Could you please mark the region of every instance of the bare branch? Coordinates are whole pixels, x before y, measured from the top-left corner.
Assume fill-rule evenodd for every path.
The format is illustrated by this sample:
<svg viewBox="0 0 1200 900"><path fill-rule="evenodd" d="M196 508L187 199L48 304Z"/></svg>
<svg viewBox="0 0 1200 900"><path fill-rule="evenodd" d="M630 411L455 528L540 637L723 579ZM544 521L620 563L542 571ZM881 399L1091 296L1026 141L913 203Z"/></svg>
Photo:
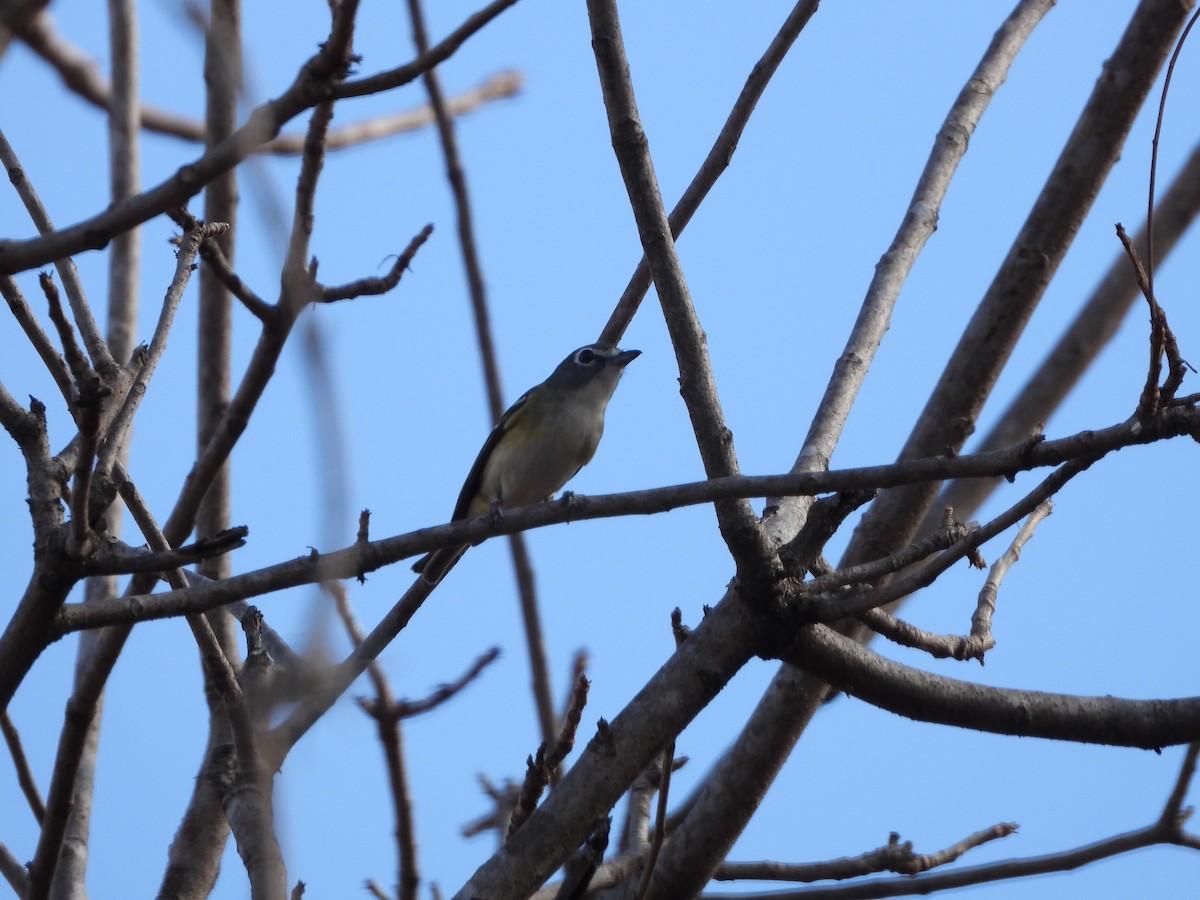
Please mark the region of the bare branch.
<svg viewBox="0 0 1200 900"><path fill-rule="evenodd" d="M1144 266L1134 245L1119 222L1116 226L1116 232L1134 269L1138 285L1147 301L1150 311L1150 355L1146 381L1138 406L1138 418L1151 417L1161 401L1173 399L1190 366L1181 357L1177 341L1167 321L1166 315L1153 293L1151 277ZM1160 389L1159 382L1164 352L1167 358L1170 373Z"/></svg>
<svg viewBox="0 0 1200 900"><path fill-rule="evenodd" d="M262 322L266 323L274 313L270 304L260 298L234 271L230 263L217 243L211 240L207 240L201 243L199 251L201 258L206 262L213 273L231 294L237 298L249 312Z"/></svg>
<svg viewBox="0 0 1200 900"><path fill-rule="evenodd" d="M10 16L5 19L5 26L14 30L18 37L35 53L51 66L69 89L93 105L107 110L111 102L111 87L101 70L85 52L73 45L54 29L52 18L44 11L21 22L14 22ZM140 125L148 130L196 141L203 141L203 127L200 122L145 104L136 110Z"/></svg>
<svg viewBox="0 0 1200 900"><path fill-rule="evenodd" d="M555 896L555 900L581 900L586 896L593 877L601 863L608 844L611 826L611 817L605 817L590 835L583 845L564 865L564 878Z"/></svg>
<svg viewBox="0 0 1200 900"><path fill-rule="evenodd" d="M888 466L771 476L740 476L636 492L572 498L569 508L560 501L506 511L502 523L483 516L370 542L358 542L342 550L283 563L222 581L164 595L144 596L116 603L66 604L58 613L55 633L199 612L282 588L314 583L323 579L356 577L407 557L433 549L553 524L619 515L648 514L712 501L716 497L755 497L767 494L812 494L951 477L975 477L1019 471L1102 454L1115 449L1180 435L1200 435L1200 410L1164 406L1151 428L1134 428L1128 423L1030 447L1024 445L985 454L917 460Z"/></svg>
<svg viewBox="0 0 1200 900"><path fill-rule="evenodd" d="M156 328L133 385L126 394L122 406L110 424L100 451L97 471L106 475L111 472L118 453L124 444L151 377L165 352L169 335L186 286L189 282L200 243L206 238L227 228L223 223L205 224L185 214L185 231L179 243L175 273L165 295Z"/></svg>
<svg viewBox="0 0 1200 900"><path fill-rule="evenodd" d="M745 862L721 863L713 878L723 881L744 880L774 880L807 883L823 880L844 880L884 871L888 871L911 875L953 862L971 849L1015 833L1017 826L1010 823L1001 823L969 836L949 847L935 853L918 855L914 853L911 841L901 842L899 835L893 833L886 845L858 856L813 863Z"/></svg>
<svg viewBox="0 0 1200 900"><path fill-rule="evenodd" d="M400 717L388 714L394 705L392 690L381 665L373 660L366 669L377 692L373 703L359 698L359 705L375 719L387 769L395 819L398 862L398 900L415 900L420 881L417 859L416 838ZM337 611L354 646L360 646L365 636L350 603L348 593L340 582L326 581L321 585L334 599ZM366 540L367 515L360 516L360 540Z"/></svg>
<svg viewBox="0 0 1200 900"><path fill-rule="evenodd" d="M428 224L411 240L403 252L399 255L386 276L363 278L343 285L323 288L319 300L326 303L370 295L380 295L395 288L403 274L407 271L417 252L433 233L434 228L433 224Z"/></svg>
<svg viewBox="0 0 1200 900"><path fill-rule="evenodd" d="M969 635L939 635L919 629L879 608L871 609L858 617L875 632L900 644L922 650L937 658L951 657L957 660L976 659L983 665L985 653L996 645L991 633L991 622L1000 583L1010 567L1018 560L1021 549L1030 538L1037 526L1052 510L1052 503L1047 499L1032 512L1006 552L995 563L979 595Z"/></svg>
<svg viewBox="0 0 1200 900"><path fill-rule="evenodd" d="M45 806L22 745L19 734L6 709L0 712L0 730L3 734L17 777L18 783L35 818L40 824L45 814Z"/></svg>
<svg viewBox="0 0 1200 900"><path fill-rule="evenodd" d="M29 879L27 871L21 863L4 844L0 842L0 872L8 882L17 896L25 897L28 888Z"/></svg>
<svg viewBox="0 0 1200 900"><path fill-rule="evenodd" d="M822 624L801 629L779 656L866 702L913 719L1008 735L1150 749L1200 740L1200 698L1143 701L1110 697L1088 697L988 687L925 672L888 660Z"/></svg>
<svg viewBox="0 0 1200 900"><path fill-rule="evenodd" d="M947 550L963 541L978 529L978 523L961 524L956 522L945 526L893 554L870 562L835 570L802 583L801 590L806 593L825 593L847 585L872 583L886 575L900 571L937 552Z"/></svg>
<svg viewBox="0 0 1200 900"><path fill-rule="evenodd" d="M43 362L65 399L70 402L73 386L71 376L65 361L41 327L15 281L10 276L4 275L0 277L0 292L5 298L13 315Z"/></svg>
<svg viewBox="0 0 1200 900"><path fill-rule="evenodd" d="M807 613L815 616L814 621L833 622L896 601L930 584L952 565L986 542L1032 513L1073 478L1091 466L1097 459L1085 457L1065 464L1045 479L1032 491L1006 511L987 524L974 530L935 559L911 574L895 580L877 589L868 584L849 592L828 594L808 599L800 585L798 608L807 608Z"/></svg>
<svg viewBox="0 0 1200 900"><path fill-rule="evenodd" d="M474 222L467 182L453 122L435 69L431 69L422 76L435 117L440 142L455 206L460 253L468 286L490 417L490 425L498 424L505 410L498 360L492 332L486 287L477 245ZM529 553L522 534L508 536L531 671L531 685L541 733L541 740L548 744L553 740L556 729L548 663L544 642L535 581ZM429 42L420 0L407 0L416 48L419 55L428 52Z"/></svg>
<svg viewBox="0 0 1200 900"><path fill-rule="evenodd" d="M1188 747L1176 782L1165 804L1160 819L1160 823L1179 828L1188 814L1183 811L1182 805L1196 770L1198 757L1200 757L1200 742L1193 742Z"/></svg>
<svg viewBox="0 0 1200 900"><path fill-rule="evenodd" d="M293 83L275 99L256 108L238 131L158 185L81 222L46 237L27 240L0 240L0 274L12 274L90 249L98 249L114 236L188 201L216 176L241 163L264 143L278 135L283 124L326 98L338 99L378 92L411 82L429 68L447 59L470 37L517 0L497 0L469 18L427 54L406 65L372 77L331 87L331 79L345 62L330 56L330 42L304 65Z"/></svg>
<svg viewBox="0 0 1200 900"><path fill-rule="evenodd" d="M456 29L429 51L408 64L360 79L346 81L333 91L334 100L377 93L409 83L452 56L464 42L507 9L515 4L518 0L494 0L488 5L469 17Z"/></svg>
<svg viewBox="0 0 1200 900"><path fill-rule="evenodd" d="M48 895L60 857L82 760L82 751L92 732L92 725L102 686L127 633L125 629L111 641L98 641L77 674L75 687L62 728L46 805L46 817L30 867L30 897L41 898ZM188 623L199 646L206 676L220 693L231 725L241 768L254 785L260 784L262 779L261 765L240 686L229 662L204 616L188 615ZM169 545L156 524L150 511L131 494L125 494L126 502L151 548L158 552L169 551ZM173 569L165 574L175 589L185 588L187 581L180 569ZM246 815L246 802L232 809L226 804L230 822L234 827L234 815ZM251 816L255 833L260 839L262 823Z"/></svg>
<svg viewBox="0 0 1200 900"><path fill-rule="evenodd" d="M104 376L111 374L117 367L100 333L87 300L74 262L67 253L55 253L26 268L32 268L53 261L63 283L73 315L91 359L92 366ZM33 240L53 242L55 236L54 226L36 191L26 176L17 156L4 134L0 130L0 160L34 224L42 238ZM3 259L4 246L10 242L0 240L0 260Z"/></svg>
<svg viewBox="0 0 1200 900"><path fill-rule="evenodd" d="M976 418L1019 337L1120 153L1129 131L1187 15L1187 7L1171 0L1142 0L1113 52L1054 168L986 294L981 301L901 452L900 459L958 451L973 429ZM898 549L910 540L937 492L936 483L884 492L864 518L847 551L847 562Z"/></svg>
<svg viewBox="0 0 1200 900"><path fill-rule="evenodd" d="M272 730L273 744L284 751L292 746L316 723L341 695L409 622L423 604L434 586L418 577L406 592L376 626L350 654L330 672L326 683L311 696L297 706L287 718ZM327 557L321 560L321 569L325 569ZM338 577L325 571L324 577Z"/></svg>
<svg viewBox="0 0 1200 900"><path fill-rule="evenodd" d="M528 757L525 780L506 832L506 839L511 839L533 812L542 793L549 784L555 772L573 748L583 709L586 705L590 684L586 677L580 676L573 692L571 706L563 720L560 733L554 745L548 747L544 742L538 749L535 757Z"/></svg>
<svg viewBox="0 0 1200 900"><path fill-rule="evenodd" d="M712 187L730 164L749 119L772 77L799 35L817 9L818 0L800 0L796 4L762 56L754 65L728 117L700 168L671 212L669 221L672 237L678 238ZM640 305L651 283L650 269L647 258L643 255L598 340L602 343L618 344Z"/></svg>
<svg viewBox="0 0 1200 900"><path fill-rule="evenodd" d="M501 787L495 786L485 775L479 774L478 780L483 791L493 803L492 810L462 827L461 834L465 837L472 837L490 830L502 836L506 831L520 793L519 787L507 778Z"/></svg>
<svg viewBox="0 0 1200 900"><path fill-rule="evenodd" d="M55 69L68 89L96 107L108 109L112 99L110 84L94 61L55 30L50 16L43 11L17 27L17 34L26 45ZM433 112L427 105L406 111L365 120L330 131L326 149L341 149L428 127L434 122ZM492 101L516 96L522 88L522 74L512 71L500 71L487 78L484 82L449 99L446 109L455 117L468 114ZM138 124L145 130L199 143L205 141L205 125L201 122L149 104L142 104L135 109ZM261 146L257 151L264 154L297 155L303 152L303 135L283 134Z"/></svg>
<svg viewBox="0 0 1200 900"><path fill-rule="evenodd" d="M927 895L941 891L1002 880L1024 878L1034 875L1073 870L1087 864L1157 844L1179 843L1168 829L1157 823L1148 827L1125 833L1074 849L1034 857L1020 858L933 874L895 878L863 880L845 886L810 888L766 894L743 894L742 897L760 900L859 900L914 895Z"/></svg>
<svg viewBox="0 0 1200 900"><path fill-rule="evenodd" d="M667 808L675 744L672 740L662 752L658 767L659 773L658 798L654 827L641 878L635 896L636 900L646 897L651 887L656 865L666 837Z"/></svg>
<svg viewBox="0 0 1200 900"><path fill-rule="evenodd" d="M1187 38L1200 15L1200 11L1196 11L1188 20L1177 41L1168 63L1158 107L1155 130L1153 137L1147 196L1146 241L1148 264L1145 290L1148 297L1154 297L1153 286L1155 263L1155 235L1154 220L1158 154L1166 103L1175 67Z"/></svg>
<svg viewBox="0 0 1200 900"><path fill-rule="evenodd" d="M615 0L588 0L592 39L613 145L679 364L681 392L689 413L707 476L711 478L732 476L740 472L730 433L721 410L706 344L675 249L644 132L641 125L629 73ZM764 570L773 552L747 501L735 500L715 504L720 529L740 569Z"/></svg>
<svg viewBox="0 0 1200 900"><path fill-rule="evenodd" d="M94 377L95 373L75 338L74 331L63 310L57 289L49 272L42 272L39 277L39 282L47 302L49 315L63 349L63 355L73 379L78 382Z"/></svg>
<svg viewBox="0 0 1200 900"><path fill-rule="evenodd" d="M477 658L464 674L453 682L442 684L427 697L413 701L404 700L385 703L378 699L373 701L359 698L359 706L373 718L396 720L414 717L433 710L449 701L482 674L483 670L497 660L500 656L500 648L492 647Z"/></svg>
<svg viewBox="0 0 1200 900"><path fill-rule="evenodd" d="M351 147L400 134L423 129L436 122L436 114L431 105L425 105L403 112L381 116L329 130L325 148L330 151ZM519 94L523 85L523 75L512 70L495 73L477 87L466 90L446 100L446 113L456 118L474 111L494 100L510 98ZM263 145L258 152L282 155L297 155L303 152L303 138L299 135L284 134Z"/></svg>
<svg viewBox="0 0 1200 900"><path fill-rule="evenodd" d="M707 616L613 721L602 725L554 791L550 793L503 852L485 861L457 893L461 897L480 895L515 897L531 895L554 871L572 850L584 841L595 823L612 807L647 764L711 700L748 660L755 640L756 617L728 591L725 599L709 610Z"/></svg>
<svg viewBox="0 0 1200 900"><path fill-rule="evenodd" d="M101 545L100 550L85 564L88 575L112 575L162 572L215 556L226 554L245 545L249 529L245 526L237 526L212 536L178 548L159 553L115 542Z"/></svg>
<svg viewBox="0 0 1200 900"><path fill-rule="evenodd" d="M818 471L828 468L851 408L888 326L902 287L914 263L935 230L943 201L976 127L1029 36L1054 4L1052 0L1022 0L1002 23L973 73L960 91L934 139L934 145L893 240L879 261L847 343L838 359L792 471ZM780 514L766 527L786 539L800 525L807 508L805 503L780 504Z"/></svg>
<svg viewBox="0 0 1200 900"><path fill-rule="evenodd" d="M1123 252L1113 260L1101 281L1064 333L993 428L979 443L976 452L994 449L1021 441L1032 432L1039 432L1054 410L1074 387L1102 349L1108 344L1139 293L1133 270ZM1157 246L1164 255L1172 250L1200 211L1200 144L1197 144L1163 197L1155 219ZM951 505L970 516L999 484L997 479L960 479L946 486L938 500L938 505ZM1148 235L1145 225L1134 238L1134 246L1145 247ZM918 533L932 526L932 518L927 518Z"/></svg>
<svg viewBox="0 0 1200 900"><path fill-rule="evenodd" d="M79 429L79 436L73 475L74 481L70 499L72 515L71 545L67 551L79 560L85 558L91 553L89 502L90 498L92 466L96 453L103 409L111 392L92 368L75 339L72 327L65 315L52 276L44 271L38 279L48 302L50 318L58 334L74 383L74 389L69 398L69 407Z"/></svg>

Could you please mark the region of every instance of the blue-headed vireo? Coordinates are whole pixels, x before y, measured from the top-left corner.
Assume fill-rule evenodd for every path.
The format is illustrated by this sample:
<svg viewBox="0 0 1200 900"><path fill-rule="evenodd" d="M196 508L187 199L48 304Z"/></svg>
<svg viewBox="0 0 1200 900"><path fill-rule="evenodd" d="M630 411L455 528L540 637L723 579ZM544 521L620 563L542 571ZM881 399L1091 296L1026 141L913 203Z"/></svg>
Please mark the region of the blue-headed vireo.
<svg viewBox="0 0 1200 900"><path fill-rule="evenodd" d="M524 506L549 498L591 460L603 433L605 411L625 367L641 353L597 343L575 351L559 364L550 377L521 396L503 415L482 446L460 493L451 521L473 518L502 509ZM437 550L418 560L411 568L436 585L468 548L466 544Z"/></svg>

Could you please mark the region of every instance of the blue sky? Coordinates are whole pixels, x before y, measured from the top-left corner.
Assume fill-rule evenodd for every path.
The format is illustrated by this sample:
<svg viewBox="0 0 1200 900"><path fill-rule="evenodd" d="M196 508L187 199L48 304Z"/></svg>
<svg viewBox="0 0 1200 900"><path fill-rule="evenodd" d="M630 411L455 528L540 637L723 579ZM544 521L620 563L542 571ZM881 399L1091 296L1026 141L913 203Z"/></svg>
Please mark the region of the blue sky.
<svg viewBox="0 0 1200 900"><path fill-rule="evenodd" d="M768 88L727 171L678 244L744 472L765 475L790 467L880 255L895 232L941 120L1011 6L1010 2L825 3ZM239 572L352 541L357 510L370 507L375 538L445 521L488 424L441 152L431 132L334 153L325 165L312 247L328 284L379 273L427 221L438 228L395 293L308 311L300 325L320 328L334 375L347 454L345 517L329 513L303 343L294 339L233 460L233 521L251 529L232 566ZM607 134L583 4L523 0L442 67L443 87L453 95L508 67L524 73L525 89L458 122L507 400L544 378L565 354L597 336L641 252ZM970 854L967 864L1064 850L1152 822L1174 780L1183 751L1152 753L1011 739L918 724L845 698L823 709L730 858L804 861L856 854L885 843L890 830L929 853L1000 820L1021 823L1019 834ZM1068 486L1003 586L987 667L932 661L881 643L875 649L914 665L994 685L1145 698L1196 694L1195 445L1183 442L1119 452ZM1128 2L1062 0L1038 28L978 128L834 457L836 467L891 462L1029 209L1134 6ZM495 643L505 655L456 701L406 726L422 874L450 894L492 850L491 838L461 839L458 828L486 810L474 774L518 778L537 738L507 549L497 540L472 551L382 658L398 696L421 697ZM707 507L654 517L572 524L531 534L556 693L564 697L571 654L587 647L592 690L584 727L614 715L671 652L670 609L694 625L734 572ZM185 624L173 620L138 628L114 674L106 701L89 888L95 898L152 892L201 755L205 718L196 654ZM623 23L634 83L664 197L672 204L701 162L751 68L791 7L786 3L625 4ZM276 783L281 837L291 879L305 879L314 897L354 896L367 877L391 886L396 864L381 756L368 719L344 700L295 748ZM688 481L702 477L663 321L651 293L623 343L642 350L615 395L598 455L570 486L588 495ZM107 205L103 121L19 45L0 62L0 124L59 226L76 222ZM984 434L1119 252L1112 224L1141 225L1154 117L1144 114L982 416ZM139 417L130 470L155 512L165 515L193 458L194 287ZM971 889L971 897L1041 897L1181 896L1200 874L1194 853L1157 847L1064 875ZM1133 410L1145 374L1146 314L1140 305L1046 430L1053 437L1121 421ZM325 34L325 5L265 2L244 11L254 102L279 94ZM143 9L144 99L194 117L202 112L201 45L172 2ZM76 643L67 639L44 653L10 709L45 787ZM681 798L734 736L775 668L756 660L677 741L691 761L673 783ZM70 439L65 410L11 318L0 317L3 383L14 396L47 400L56 447ZM246 179L237 271L264 297L276 294L281 246ZM1200 356L1193 237L1160 269L1156 287L1187 356ZM363 4L356 48L365 75L413 56L402 5ZM923 628L965 631L983 574L957 568L904 609ZM1200 72L1185 52L1168 112L1158 183L1165 185L1198 138L1192 109ZM262 603L268 622L303 646L315 627L339 655L345 642L313 591L294 590ZM148 340L174 262L167 219L144 226L141 340ZM20 454L0 440L0 538L9 548L29 545ZM0 840L25 860L36 837L5 757L0 760ZM101 5L69 0L52 7L62 33L106 63ZM408 585L410 573L399 565L350 588L360 619L373 624ZM177 139L145 137L143 183L153 186L198 153ZM418 105L425 98L419 85L338 106L335 125ZM298 171L295 159L266 159L261 170L286 207ZM11 191L0 191L0 235L21 238L33 231ZM103 306L106 257L90 252L78 260L94 306ZM434 39L454 28L474 7L447 1L427 10ZM235 380L254 343L255 321L236 310ZM231 848L215 897L245 897L244 876ZM6 561L9 598L19 597L30 563L23 552ZM1031 482L1022 479L981 512L1001 511ZM36 303L35 272L19 280Z"/></svg>

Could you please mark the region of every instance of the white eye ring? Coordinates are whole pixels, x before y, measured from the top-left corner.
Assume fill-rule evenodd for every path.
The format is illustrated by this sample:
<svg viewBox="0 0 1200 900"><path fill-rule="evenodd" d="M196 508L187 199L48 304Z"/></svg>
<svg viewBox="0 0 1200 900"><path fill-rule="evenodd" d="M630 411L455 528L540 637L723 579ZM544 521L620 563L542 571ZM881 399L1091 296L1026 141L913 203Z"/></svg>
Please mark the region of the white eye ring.
<svg viewBox="0 0 1200 900"><path fill-rule="evenodd" d="M576 353L575 360L578 364L588 366L595 364L599 357L591 348L583 348Z"/></svg>

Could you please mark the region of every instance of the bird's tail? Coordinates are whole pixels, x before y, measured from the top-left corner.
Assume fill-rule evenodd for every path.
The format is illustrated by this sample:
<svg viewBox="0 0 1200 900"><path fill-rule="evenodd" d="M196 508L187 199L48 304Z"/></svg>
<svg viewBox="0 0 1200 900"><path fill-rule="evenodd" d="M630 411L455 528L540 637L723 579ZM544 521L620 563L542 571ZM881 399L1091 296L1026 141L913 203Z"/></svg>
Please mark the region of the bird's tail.
<svg viewBox="0 0 1200 900"><path fill-rule="evenodd" d="M419 573L428 584L438 584L448 571L455 565L465 552L468 546L464 544L458 546L439 549L434 551L415 562L412 567L412 571Z"/></svg>

